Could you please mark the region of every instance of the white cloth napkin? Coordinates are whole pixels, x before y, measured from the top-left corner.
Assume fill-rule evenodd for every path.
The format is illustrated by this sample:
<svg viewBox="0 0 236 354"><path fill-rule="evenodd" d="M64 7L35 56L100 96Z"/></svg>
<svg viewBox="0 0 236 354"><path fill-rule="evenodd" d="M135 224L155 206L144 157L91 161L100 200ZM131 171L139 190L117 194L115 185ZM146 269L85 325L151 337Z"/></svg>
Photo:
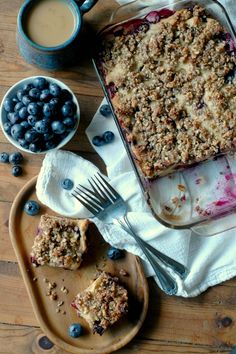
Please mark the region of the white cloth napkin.
<svg viewBox="0 0 236 354"><path fill-rule="evenodd" d="M188 230L180 231L169 229L157 222L150 212L143 197L131 165L128 159L122 142L112 117L103 117L98 110L86 132L90 142L94 135L98 135L107 130L113 131L115 135L115 141L102 147L94 147L107 166L107 172L111 183L128 203L130 208L128 217L132 225L139 235L159 250L187 266L190 272L184 282L177 275L178 291L177 295L185 297L192 297L198 295L209 287L236 276L236 259L235 255L236 243L236 230L231 230L210 238L200 237L193 234ZM87 185L87 178L95 174L98 170L93 164L74 154L63 151L53 151L46 154L37 182L36 191L40 201L58 213L70 217L89 217L87 211L71 196L70 192L62 189L60 183L65 178L70 178L76 184ZM105 240L115 247L121 248L140 256L144 261L144 265L147 276L153 275L153 270L145 260L144 256L131 237L119 227L114 225L104 225L96 218L95 222ZM104 98L102 104L106 103Z"/></svg>

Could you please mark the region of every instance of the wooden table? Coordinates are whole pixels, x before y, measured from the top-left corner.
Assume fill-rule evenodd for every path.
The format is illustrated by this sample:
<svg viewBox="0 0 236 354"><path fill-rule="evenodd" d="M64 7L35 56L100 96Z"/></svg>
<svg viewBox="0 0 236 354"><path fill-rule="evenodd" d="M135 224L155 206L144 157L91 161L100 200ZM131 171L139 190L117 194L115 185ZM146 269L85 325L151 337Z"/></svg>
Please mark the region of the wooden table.
<svg viewBox="0 0 236 354"><path fill-rule="evenodd" d="M167 296L160 291L152 280L149 280L150 290L150 302L149 311L144 325L139 334L124 348L118 353L138 353L142 354L159 353L171 354L184 353L192 354L203 353L230 353L236 342L235 322L236 318L236 281L232 280L211 289L196 298L188 299ZM37 323L19 271L14 252L9 238L8 225L9 212L15 195L25 183L39 172L43 157L39 155L24 154L25 158L24 169L24 175L18 178L11 176L10 165L0 164L0 300L0 354L66 353L54 345L48 343ZM101 101L103 94L89 58L89 42L86 46L81 48L81 55L78 59L78 66L68 70L56 72L50 75L62 80L72 88L78 97L81 107L81 124L75 138L65 148L77 153L95 163L99 168L104 168L102 162L89 144L84 132L92 117ZM48 73L26 64L20 57L17 50L15 39L16 18L19 8L23 1L17 0L0 0L0 100L9 87L17 81L31 75L47 75ZM85 16L87 24L91 29L97 29L107 22L112 9L117 6L114 0L101 0L94 9ZM0 152L4 151L9 152L15 151L14 147L9 144L0 131ZM48 345L51 349L42 349Z"/></svg>

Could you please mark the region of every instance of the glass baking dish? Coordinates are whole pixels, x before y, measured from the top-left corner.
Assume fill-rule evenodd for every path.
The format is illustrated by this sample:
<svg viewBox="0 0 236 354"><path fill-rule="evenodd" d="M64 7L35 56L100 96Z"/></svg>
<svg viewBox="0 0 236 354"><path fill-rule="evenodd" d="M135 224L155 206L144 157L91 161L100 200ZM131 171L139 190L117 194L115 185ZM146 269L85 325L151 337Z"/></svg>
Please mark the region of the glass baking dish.
<svg viewBox="0 0 236 354"><path fill-rule="evenodd" d="M114 119L142 190L153 214L158 221L168 227L176 229L190 229L200 236L212 236L236 227L236 153L217 157L210 161L206 161L167 176L151 181L145 178L136 162L131 149L124 132L120 125L113 108L108 90L105 83L101 66L99 60L99 44L94 53L93 60L94 65L105 95L111 107ZM163 9L176 10L198 4L203 7L226 28L227 32L231 34L232 39L236 44L236 35L228 13L224 7L216 0L206 0L188 1L184 0L164 1L159 1L153 5L154 1L137 1L122 6L114 12L108 25L98 33L97 44L109 33L109 34L118 30L120 25L135 19L140 19L146 16L153 11L159 11Z"/></svg>

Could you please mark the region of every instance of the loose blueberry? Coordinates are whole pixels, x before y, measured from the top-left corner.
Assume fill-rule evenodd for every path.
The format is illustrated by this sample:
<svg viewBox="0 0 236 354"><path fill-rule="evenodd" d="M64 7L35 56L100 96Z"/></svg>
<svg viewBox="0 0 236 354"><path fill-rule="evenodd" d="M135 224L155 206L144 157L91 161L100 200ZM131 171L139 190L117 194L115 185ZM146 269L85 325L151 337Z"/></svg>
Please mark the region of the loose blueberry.
<svg viewBox="0 0 236 354"><path fill-rule="evenodd" d="M38 100L40 98L41 92L36 88L32 88L29 92L29 96L33 98L34 100Z"/></svg>
<svg viewBox="0 0 236 354"><path fill-rule="evenodd" d="M3 104L4 108L6 112L12 112L14 109L15 103L11 100L13 99L7 98L6 98Z"/></svg>
<svg viewBox="0 0 236 354"><path fill-rule="evenodd" d="M20 120L19 113L17 112L10 112L10 114L9 112L7 116L8 118L8 119L12 125L16 123Z"/></svg>
<svg viewBox="0 0 236 354"><path fill-rule="evenodd" d="M52 96L51 95L49 89L45 89L43 90L42 91L40 96L40 100L44 102L48 102Z"/></svg>
<svg viewBox="0 0 236 354"><path fill-rule="evenodd" d="M0 153L0 162L4 163L8 163L9 161L9 154L5 152L1 152L3 153Z"/></svg>
<svg viewBox="0 0 236 354"><path fill-rule="evenodd" d="M23 86L23 90L27 92L31 90L29 89L32 89L34 87L32 83L27 83L29 84L26 84Z"/></svg>
<svg viewBox="0 0 236 354"><path fill-rule="evenodd" d="M75 119L72 117L68 117L63 120L63 124L66 126L67 130L69 130L73 129L73 128L75 125Z"/></svg>
<svg viewBox="0 0 236 354"><path fill-rule="evenodd" d="M99 111L101 115L106 116L104 117L108 117L111 113L111 109L109 105L105 104L101 106Z"/></svg>
<svg viewBox="0 0 236 354"><path fill-rule="evenodd" d="M34 79L33 82L34 87L39 89L42 90L47 86L47 80L45 78L41 77L38 77Z"/></svg>
<svg viewBox="0 0 236 354"><path fill-rule="evenodd" d="M14 111L17 112L19 112L22 107L24 107L24 104L22 102L18 102L18 104L17 102L14 108Z"/></svg>
<svg viewBox="0 0 236 354"><path fill-rule="evenodd" d="M62 134L66 131L66 127L62 122L58 121L53 121L51 125L52 131L56 134Z"/></svg>
<svg viewBox="0 0 236 354"><path fill-rule="evenodd" d="M61 97L61 98L64 102L67 101L72 100L73 96L72 96L71 92L70 92L66 89L62 89L60 97Z"/></svg>
<svg viewBox="0 0 236 354"><path fill-rule="evenodd" d="M49 103L45 103L43 107L43 114L47 117L51 117L53 114L54 110L53 106Z"/></svg>
<svg viewBox="0 0 236 354"><path fill-rule="evenodd" d="M40 136L38 132L35 131L37 130L31 129L26 132L24 137L27 142L30 143L36 142L39 138Z"/></svg>
<svg viewBox="0 0 236 354"><path fill-rule="evenodd" d="M74 111L73 106L69 104L66 104L62 106L61 111L64 117L70 117L74 116Z"/></svg>
<svg viewBox="0 0 236 354"><path fill-rule="evenodd" d="M116 260L124 257L124 252L121 250L114 247L112 247L108 249L107 253L107 257L112 260Z"/></svg>
<svg viewBox="0 0 236 354"><path fill-rule="evenodd" d="M12 175L16 177L17 177L21 175L22 175L22 171L23 173L22 168L23 167L16 165L12 167Z"/></svg>
<svg viewBox="0 0 236 354"><path fill-rule="evenodd" d="M30 128L30 123L29 125L28 121L25 120L20 123L26 130Z"/></svg>
<svg viewBox="0 0 236 354"><path fill-rule="evenodd" d="M12 126L10 122L6 122L3 124L3 128L5 132L9 135L11 134L11 126Z"/></svg>
<svg viewBox="0 0 236 354"><path fill-rule="evenodd" d="M106 131L105 133L104 131L103 138L105 142L105 143L109 143L113 141L115 136L114 137L114 133L110 131Z"/></svg>
<svg viewBox="0 0 236 354"><path fill-rule="evenodd" d="M9 158L9 162L12 164L16 165L21 163L23 160L23 156L20 152L17 152L10 154Z"/></svg>
<svg viewBox="0 0 236 354"><path fill-rule="evenodd" d="M49 89L52 96L57 97L59 97L61 92L61 88L55 83L50 83L49 85Z"/></svg>
<svg viewBox="0 0 236 354"><path fill-rule="evenodd" d="M36 122L34 127L37 132L41 134L47 133L49 130L49 123L48 119L44 119L40 120Z"/></svg>
<svg viewBox="0 0 236 354"><path fill-rule="evenodd" d="M32 102L32 98L28 95L26 95L22 97L22 103L26 106L27 106Z"/></svg>
<svg viewBox="0 0 236 354"><path fill-rule="evenodd" d="M19 111L19 117L22 119L26 119L28 115L27 109L24 105Z"/></svg>
<svg viewBox="0 0 236 354"><path fill-rule="evenodd" d="M24 127L20 124L14 124L11 129L11 134L14 139L17 140L23 137L25 132L25 131Z"/></svg>
<svg viewBox="0 0 236 354"><path fill-rule="evenodd" d="M74 185L73 181L67 178L67 179L62 180L61 183L62 188L66 190L70 190L72 189Z"/></svg>
<svg viewBox="0 0 236 354"><path fill-rule="evenodd" d="M36 102L34 102L30 103L27 107L27 110L30 115L35 115L35 117L38 113L39 115L40 109L40 108L37 104Z"/></svg>
<svg viewBox="0 0 236 354"><path fill-rule="evenodd" d="M40 206L37 202L33 200L30 200L26 202L24 206L24 210L28 215L33 216L38 214L40 210Z"/></svg>
<svg viewBox="0 0 236 354"><path fill-rule="evenodd" d="M78 323L73 323L75 324L71 324L68 330L69 335L74 338L78 338L79 337L83 334L83 330L82 326Z"/></svg>
<svg viewBox="0 0 236 354"><path fill-rule="evenodd" d="M93 145L98 146L98 147L104 145L105 143L104 139L102 138L104 137L98 136L94 136L92 140Z"/></svg>

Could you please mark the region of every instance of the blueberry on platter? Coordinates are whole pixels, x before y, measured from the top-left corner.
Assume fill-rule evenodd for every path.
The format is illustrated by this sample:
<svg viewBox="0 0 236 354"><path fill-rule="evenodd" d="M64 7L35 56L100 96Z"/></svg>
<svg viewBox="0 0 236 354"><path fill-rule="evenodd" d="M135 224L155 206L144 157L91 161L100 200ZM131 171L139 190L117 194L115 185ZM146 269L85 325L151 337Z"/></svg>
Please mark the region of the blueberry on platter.
<svg viewBox="0 0 236 354"><path fill-rule="evenodd" d="M9 154L5 152L1 152L3 153L0 153L0 162L4 163L8 163L9 161Z"/></svg>
<svg viewBox="0 0 236 354"><path fill-rule="evenodd" d="M82 326L78 323L73 323L75 324L71 324L68 330L70 336L74 338L77 338L81 336L83 332L83 330Z"/></svg>
<svg viewBox="0 0 236 354"><path fill-rule="evenodd" d="M124 257L124 252L121 250L114 247L112 247L108 249L107 253L107 257L112 260L117 260Z"/></svg>
<svg viewBox="0 0 236 354"><path fill-rule="evenodd" d="M101 106L99 110L100 114L104 116L105 117L107 117L111 115L111 109L109 105L107 104L105 104Z"/></svg>
<svg viewBox="0 0 236 354"><path fill-rule="evenodd" d="M23 167L16 165L15 164L12 168L12 175L16 177L20 176L21 174L22 176L22 171L23 173L22 168Z"/></svg>
<svg viewBox="0 0 236 354"><path fill-rule="evenodd" d="M9 162L12 164L16 165L21 163L23 160L23 156L20 152L17 152L10 154L9 158Z"/></svg>
<svg viewBox="0 0 236 354"><path fill-rule="evenodd" d="M24 206L24 210L28 215L33 216L38 214L40 210L40 206L37 202L33 200L30 200L26 202Z"/></svg>
<svg viewBox="0 0 236 354"><path fill-rule="evenodd" d="M62 179L61 184L62 188L66 190L71 190L73 188L74 184L72 180L68 178L67 178L63 180Z"/></svg>

